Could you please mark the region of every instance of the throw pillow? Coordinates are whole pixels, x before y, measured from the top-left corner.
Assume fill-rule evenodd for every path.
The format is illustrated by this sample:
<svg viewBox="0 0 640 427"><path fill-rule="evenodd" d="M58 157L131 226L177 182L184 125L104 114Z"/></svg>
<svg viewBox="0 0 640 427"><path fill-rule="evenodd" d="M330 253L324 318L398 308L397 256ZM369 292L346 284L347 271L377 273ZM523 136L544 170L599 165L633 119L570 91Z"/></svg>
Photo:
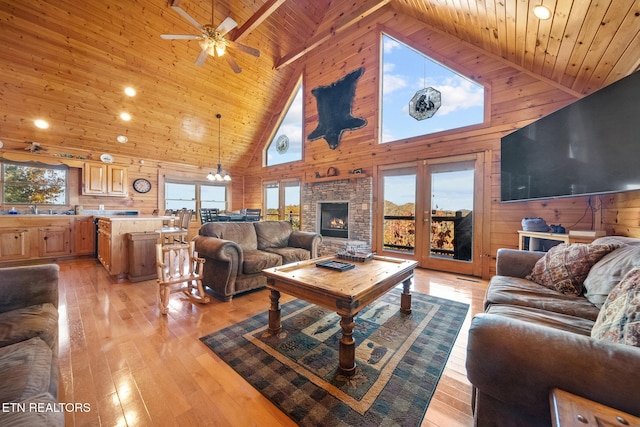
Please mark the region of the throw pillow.
<svg viewBox="0 0 640 427"><path fill-rule="evenodd" d="M598 339L610 342L630 345L640 347L640 268L635 268L629 272L617 286L612 290L604 304L598 316L591 332L592 338Z"/></svg>
<svg viewBox="0 0 640 427"><path fill-rule="evenodd" d="M610 252L620 246L616 244L597 245L578 243L572 244L561 244L552 248L540 259L536 263L531 273L526 278L546 287L568 295L581 295L583 283L593 265Z"/></svg>
<svg viewBox="0 0 640 427"><path fill-rule="evenodd" d="M622 279L630 270L636 267L640 267L640 246L624 245L605 256L593 266L584 282L584 294L587 299L598 308L601 308L610 292Z"/></svg>

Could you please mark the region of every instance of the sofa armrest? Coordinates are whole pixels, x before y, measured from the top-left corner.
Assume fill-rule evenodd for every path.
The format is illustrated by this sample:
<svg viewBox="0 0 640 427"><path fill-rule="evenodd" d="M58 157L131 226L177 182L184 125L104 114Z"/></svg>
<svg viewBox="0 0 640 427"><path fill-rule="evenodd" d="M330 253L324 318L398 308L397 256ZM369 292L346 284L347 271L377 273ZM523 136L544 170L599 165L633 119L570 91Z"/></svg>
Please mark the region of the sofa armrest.
<svg viewBox="0 0 640 427"><path fill-rule="evenodd" d="M524 321L486 313L481 313L473 318L470 326L466 361L467 375L471 383L482 393L513 408L519 413L550 414L549 392L555 387L631 414L640 417L640 348L626 345L609 343L586 336Z"/></svg>
<svg viewBox="0 0 640 427"><path fill-rule="evenodd" d="M0 312L5 312L20 308L38 304L51 303L57 308L59 295L58 292L59 266L55 264L44 264L31 266L9 267L0 269Z"/></svg>
<svg viewBox="0 0 640 427"><path fill-rule="evenodd" d="M496 275L515 277L523 278L532 272L533 268L538 260L544 256L546 252L517 250L513 249L501 248L497 250L496 265Z"/></svg>
<svg viewBox="0 0 640 427"><path fill-rule="evenodd" d="M319 246L321 244L322 238L318 233L308 232L293 230L289 238L288 246L293 247L301 248L309 250L311 258L318 258Z"/></svg>
<svg viewBox="0 0 640 427"><path fill-rule="evenodd" d="M195 250L198 254L201 257L228 262L238 265L242 263L242 248L236 243L231 241L208 236L197 235L193 238Z"/></svg>

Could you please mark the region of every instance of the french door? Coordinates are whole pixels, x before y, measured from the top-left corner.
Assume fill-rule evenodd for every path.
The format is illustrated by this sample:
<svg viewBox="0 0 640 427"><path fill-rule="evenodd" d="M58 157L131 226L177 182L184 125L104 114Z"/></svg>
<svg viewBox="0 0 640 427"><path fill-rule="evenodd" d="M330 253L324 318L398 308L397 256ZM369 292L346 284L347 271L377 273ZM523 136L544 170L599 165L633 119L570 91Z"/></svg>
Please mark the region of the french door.
<svg viewBox="0 0 640 427"><path fill-rule="evenodd" d="M300 205L301 189L299 180L287 180L285 181L278 181L268 182L264 184L264 208L265 214L264 216L266 220L285 220L290 221L295 229L300 229Z"/></svg>
<svg viewBox="0 0 640 427"><path fill-rule="evenodd" d="M421 189L423 197L423 233L420 265L423 267L464 274L480 276L482 271L481 258L481 241L480 237L483 187L482 182L482 155L465 157L425 160L423 185Z"/></svg>
<svg viewBox="0 0 640 427"><path fill-rule="evenodd" d="M418 261L421 267L476 276L482 276L481 235L483 196L483 172L484 154L425 160L408 164L381 167L378 174L378 187L383 196L379 198L377 223L381 231L376 250L385 255L411 258Z"/></svg>

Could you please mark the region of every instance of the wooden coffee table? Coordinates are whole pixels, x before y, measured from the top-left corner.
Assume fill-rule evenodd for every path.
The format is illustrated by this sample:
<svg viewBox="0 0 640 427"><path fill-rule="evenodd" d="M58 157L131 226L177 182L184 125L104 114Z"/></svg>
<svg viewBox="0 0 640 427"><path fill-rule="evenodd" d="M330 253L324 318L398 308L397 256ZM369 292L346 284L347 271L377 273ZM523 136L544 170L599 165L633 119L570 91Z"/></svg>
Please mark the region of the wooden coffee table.
<svg viewBox="0 0 640 427"><path fill-rule="evenodd" d="M403 284L400 311L406 314L411 314L411 297L410 290L411 282L417 262L413 261L379 256L365 262L350 262L330 257L305 261L262 270L267 278L267 287L271 290L269 315L268 334L280 334L281 326L281 312L279 302L281 292L288 294L336 312L341 318L342 335L339 346L339 369L344 376L352 376L355 372L355 343L353 338L354 316L368 305L400 283ZM317 262L331 260L353 263L355 268L345 271L336 271L315 266Z"/></svg>

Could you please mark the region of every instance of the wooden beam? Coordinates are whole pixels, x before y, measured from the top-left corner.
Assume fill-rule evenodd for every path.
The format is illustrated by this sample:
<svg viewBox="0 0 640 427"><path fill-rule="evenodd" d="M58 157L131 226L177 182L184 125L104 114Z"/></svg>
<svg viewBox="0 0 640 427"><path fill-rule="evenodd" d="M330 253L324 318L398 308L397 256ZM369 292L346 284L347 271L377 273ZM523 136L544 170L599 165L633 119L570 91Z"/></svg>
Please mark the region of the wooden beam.
<svg viewBox="0 0 640 427"><path fill-rule="evenodd" d="M269 0L241 26L234 32L234 41L239 41L257 27L281 6L286 0Z"/></svg>
<svg viewBox="0 0 640 427"><path fill-rule="evenodd" d="M334 26L324 32L317 34L298 50L285 55L276 61L274 68L278 70L295 61L328 40L331 37L357 23L388 4L392 0L371 0L364 4L354 13L337 20Z"/></svg>

